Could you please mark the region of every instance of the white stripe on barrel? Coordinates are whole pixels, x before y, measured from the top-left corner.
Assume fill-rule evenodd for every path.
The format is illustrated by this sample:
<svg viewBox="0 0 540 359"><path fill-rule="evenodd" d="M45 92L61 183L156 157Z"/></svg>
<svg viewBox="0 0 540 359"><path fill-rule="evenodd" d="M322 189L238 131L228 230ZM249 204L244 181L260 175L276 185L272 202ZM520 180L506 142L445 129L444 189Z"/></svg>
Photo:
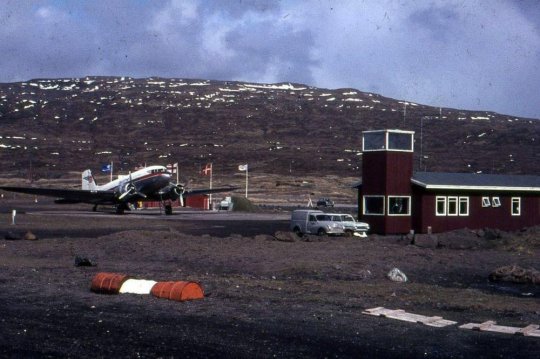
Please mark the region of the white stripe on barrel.
<svg viewBox="0 0 540 359"><path fill-rule="evenodd" d="M152 288L157 282L152 280L136 279L127 279L122 285L118 293L142 294L150 294Z"/></svg>

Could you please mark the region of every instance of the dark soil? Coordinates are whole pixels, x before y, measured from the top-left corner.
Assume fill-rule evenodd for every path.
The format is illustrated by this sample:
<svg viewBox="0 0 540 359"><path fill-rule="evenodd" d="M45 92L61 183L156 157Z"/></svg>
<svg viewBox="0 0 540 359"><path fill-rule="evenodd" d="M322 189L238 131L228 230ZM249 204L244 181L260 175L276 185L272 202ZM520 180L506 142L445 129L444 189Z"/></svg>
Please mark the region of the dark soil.
<svg viewBox="0 0 540 359"><path fill-rule="evenodd" d="M0 240L0 357L14 358L31 357L145 357L217 357L254 358L258 357L451 358L536 358L540 348L540 338L461 330L457 325L493 320L499 324L520 327L540 323L540 301L537 287L488 282L489 273L498 267L513 264L526 268L539 267L538 230L519 235L504 233L499 241L468 249L440 248L421 248L397 237L370 236L366 238L314 238L289 242L274 240L268 234L288 228L285 221L252 220L228 221L226 215L219 221L184 219L181 214L174 217L131 215L115 217L104 213L76 212L80 215L22 213L17 216L17 224L12 226L9 210L0 212L0 239L8 232L23 233L30 230L39 240ZM90 292L90 282L97 272L125 273L135 278L161 280L191 280L201 282L206 294L204 300L175 302L144 295L101 295ZM453 320L459 324L438 328L361 314L363 310L379 306ZM407 283L393 283L385 274L396 266L410 278ZM90 259L95 267L75 267L76 256Z"/></svg>

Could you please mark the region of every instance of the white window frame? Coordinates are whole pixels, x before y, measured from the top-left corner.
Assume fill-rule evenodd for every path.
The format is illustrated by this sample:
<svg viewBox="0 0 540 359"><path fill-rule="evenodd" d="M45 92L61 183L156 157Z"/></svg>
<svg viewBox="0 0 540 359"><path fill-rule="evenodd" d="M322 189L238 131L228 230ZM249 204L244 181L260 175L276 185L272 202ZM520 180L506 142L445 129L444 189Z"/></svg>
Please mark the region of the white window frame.
<svg viewBox="0 0 540 359"><path fill-rule="evenodd" d="M459 212L459 207L458 205L459 203L458 198L460 197L454 196L448 196L447 199L447 216L458 216ZM455 213L450 213L450 203L451 201L455 201Z"/></svg>
<svg viewBox="0 0 540 359"><path fill-rule="evenodd" d="M414 152L414 131L396 130L376 130L372 131L363 131L363 134L378 133L384 133L384 146L381 148L370 149L366 149L364 140L362 142L362 152L383 151L387 151L410 152ZM411 136L411 145L410 149L401 149L389 148L389 133L398 134L405 134ZM364 139L364 134L362 138Z"/></svg>
<svg viewBox="0 0 540 359"><path fill-rule="evenodd" d="M520 216L521 214L521 197L512 197L511 200L511 215L514 216ZM514 211L514 203L517 203L517 213L515 212Z"/></svg>
<svg viewBox="0 0 540 359"><path fill-rule="evenodd" d="M470 209L469 202L469 197L459 197L458 200L458 215L461 216L469 216L469 207ZM461 205L463 203L461 202L466 203L466 210L463 214L461 211Z"/></svg>
<svg viewBox="0 0 540 359"><path fill-rule="evenodd" d="M436 216L446 216L447 214L447 198L444 196L436 196L435 208L435 212ZM438 205L440 200L442 200L443 206L443 213L439 213L438 210Z"/></svg>
<svg viewBox="0 0 540 359"><path fill-rule="evenodd" d="M363 199L363 204L362 209L363 215L374 216L384 216L385 214L385 196L383 195L364 195L362 201ZM382 213L366 213L366 198L382 198Z"/></svg>
<svg viewBox="0 0 540 359"><path fill-rule="evenodd" d="M490 197L486 196L483 196L482 199L482 207L486 208L487 207L491 207Z"/></svg>
<svg viewBox="0 0 540 359"><path fill-rule="evenodd" d="M493 197L492 198L492 206L495 207L501 207L501 205L500 198L497 196Z"/></svg>
<svg viewBox="0 0 540 359"><path fill-rule="evenodd" d="M387 206L388 216L410 216L411 214L411 196L400 196L396 195L390 196L390 194L387 198ZM405 214L391 214L390 211L391 207L390 206L390 199L392 198L407 198L408 200L407 213Z"/></svg>

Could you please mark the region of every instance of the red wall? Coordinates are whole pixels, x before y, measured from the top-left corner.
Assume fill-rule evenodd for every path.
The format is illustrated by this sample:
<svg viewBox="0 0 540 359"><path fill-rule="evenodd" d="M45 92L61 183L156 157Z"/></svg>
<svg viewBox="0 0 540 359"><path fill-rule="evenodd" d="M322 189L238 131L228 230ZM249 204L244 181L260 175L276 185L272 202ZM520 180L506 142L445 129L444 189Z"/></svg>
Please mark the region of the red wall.
<svg viewBox="0 0 540 359"><path fill-rule="evenodd" d="M185 206L193 208L202 209L209 209L209 199L208 195L203 194L201 195L197 195L189 196L185 198ZM146 201L142 203L144 208L159 208L161 205L159 201ZM180 207L180 200L170 202L173 207Z"/></svg>
<svg viewBox="0 0 540 359"><path fill-rule="evenodd" d="M208 195L195 195L186 197L186 199L185 203L187 207L202 209L209 209L209 199Z"/></svg>
<svg viewBox="0 0 540 359"><path fill-rule="evenodd" d="M497 228L503 230L516 230L526 227L540 224L540 196L525 192L484 192L480 193L449 191L436 193L414 186L413 207L413 227L416 232L426 233L429 225L434 233L464 228L475 229L486 228ZM436 196L469 196L469 216L436 216L435 210L436 202ZM501 207L482 207L482 200L483 196L500 197ZM521 197L521 216L511 216L511 197Z"/></svg>
<svg viewBox="0 0 540 359"><path fill-rule="evenodd" d="M409 195L411 191L411 181L413 166L413 152L377 151L372 152L364 152L362 157L362 189L365 194L376 194Z"/></svg>
<svg viewBox="0 0 540 359"><path fill-rule="evenodd" d="M385 195L385 212L387 213L388 195L400 195L407 196L411 195L411 181L413 165L413 152L385 151L373 151L371 152L364 152L362 158L362 183L361 192L359 198L359 217L370 224L371 232L383 234L400 234L407 233L412 229L411 216L366 215L362 215L362 195Z"/></svg>

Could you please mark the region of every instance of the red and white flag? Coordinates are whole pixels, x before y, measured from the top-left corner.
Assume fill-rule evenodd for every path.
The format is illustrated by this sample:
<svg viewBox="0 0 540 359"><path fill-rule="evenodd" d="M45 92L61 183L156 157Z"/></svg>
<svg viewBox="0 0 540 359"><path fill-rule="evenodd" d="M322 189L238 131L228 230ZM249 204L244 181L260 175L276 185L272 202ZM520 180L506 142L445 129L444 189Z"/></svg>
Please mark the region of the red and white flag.
<svg viewBox="0 0 540 359"><path fill-rule="evenodd" d="M177 173L178 169L178 164L177 162L173 164L167 164L166 168L167 168L168 171L174 174L175 173Z"/></svg>
<svg viewBox="0 0 540 359"><path fill-rule="evenodd" d="M202 169L201 173L206 176L207 175L211 175L212 171L212 163L208 163L208 165L207 163L203 169Z"/></svg>

